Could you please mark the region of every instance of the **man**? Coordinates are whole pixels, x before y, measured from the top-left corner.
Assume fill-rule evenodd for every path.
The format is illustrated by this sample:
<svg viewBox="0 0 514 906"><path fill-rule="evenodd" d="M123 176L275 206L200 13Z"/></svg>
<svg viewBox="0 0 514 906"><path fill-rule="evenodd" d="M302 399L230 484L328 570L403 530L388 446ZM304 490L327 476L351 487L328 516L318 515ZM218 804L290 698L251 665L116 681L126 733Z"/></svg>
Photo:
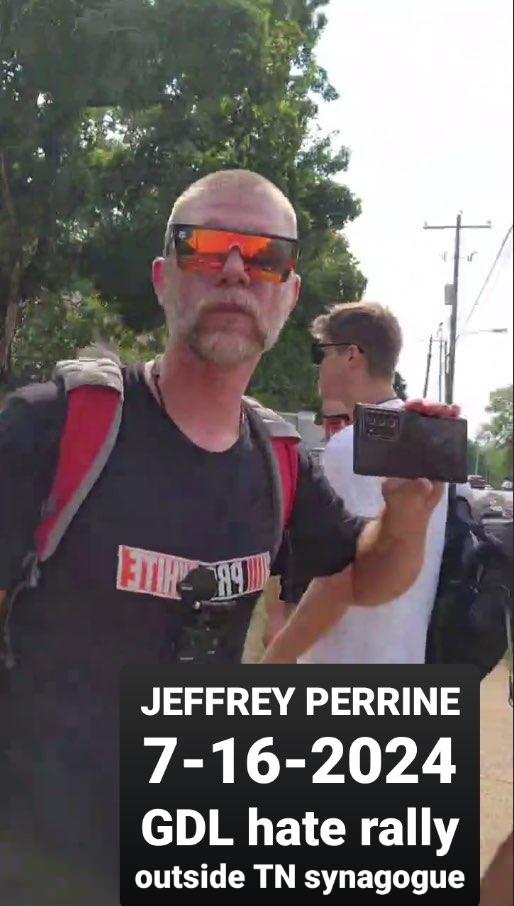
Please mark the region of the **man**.
<svg viewBox="0 0 514 906"><path fill-rule="evenodd" d="M448 496L443 494L430 517L423 566L415 582L399 596L383 597L386 602L370 610L342 597L339 603L341 619L324 635L326 608L316 607L316 598L312 595L310 610L297 613L275 640L265 657L266 662L299 660L305 663L424 663L427 632L436 592L444 543ZM322 401L341 400L343 411L352 412L357 402L392 408L403 407L392 386L402 342L400 326L391 312L376 303L337 304L313 322L312 329L319 366L319 387ZM362 517L375 518L384 508L383 479L353 474L353 427L349 426L333 435L326 446L323 463L326 476L349 510ZM301 587L301 562L296 561L296 577ZM306 628L315 644L307 646Z"/></svg>
<svg viewBox="0 0 514 906"><path fill-rule="evenodd" d="M207 176L190 187L175 203L166 231L164 253L153 264L153 284L169 328L169 343L161 360L124 371L123 418L116 445L100 477L79 510L54 556L43 564L40 584L18 599L10 616L10 638L17 666L11 673L6 722L10 756L3 777L8 809L0 827L20 863L23 880L10 878L30 903L57 903L55 892L48 890L48 877L70 877L70 902L116 903L116 799L117 692L120 667L126 663L183 661L187 622L200 632L212 622L219 637L217 660L239 661L252 608L269 574L274 529L268 474L261 447L250 428L241 399L262 353L271 348L299 297L296 218L290 203L276 187L255 173L228 171ZM300 452L298 485L290 526L291 545L311 576L326 577L328 596L349 597L367 606L402 593L414 580L422 562L427 523L442 491L427 481L388 484L385 490L386 506L381 517L368 525L350 515L304 452ZM49 486L67 402L57 384L28 387L15 395L0 418L0 588L9 589L17 580ZM172 567L183 560L206 564L220 576L215 606L205 605L193 614L177 593L153 594L144 576L158 559ZM262 582L243 588L245 565L258 557ZM36 864L47 866L44 885L38 882ZM125 571L122 558L132 552ZM14 906L13 893L3 898Z"/></svg>

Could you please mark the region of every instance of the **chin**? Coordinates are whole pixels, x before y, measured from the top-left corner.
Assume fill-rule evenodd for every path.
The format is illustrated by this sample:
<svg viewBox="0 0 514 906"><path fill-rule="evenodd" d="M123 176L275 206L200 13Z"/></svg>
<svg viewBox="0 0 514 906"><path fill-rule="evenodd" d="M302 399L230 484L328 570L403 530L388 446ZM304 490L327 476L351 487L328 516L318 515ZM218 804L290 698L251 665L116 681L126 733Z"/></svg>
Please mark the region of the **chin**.
<svg viewBox="0 0 514 906"><path fill-rule="evenodd" d="M255 338L243 337L238 335L216 332L193 337L190 342L190 347L202 361L223 367L235 366L253 360L261 355L264 348L262 343Z"/></svg>

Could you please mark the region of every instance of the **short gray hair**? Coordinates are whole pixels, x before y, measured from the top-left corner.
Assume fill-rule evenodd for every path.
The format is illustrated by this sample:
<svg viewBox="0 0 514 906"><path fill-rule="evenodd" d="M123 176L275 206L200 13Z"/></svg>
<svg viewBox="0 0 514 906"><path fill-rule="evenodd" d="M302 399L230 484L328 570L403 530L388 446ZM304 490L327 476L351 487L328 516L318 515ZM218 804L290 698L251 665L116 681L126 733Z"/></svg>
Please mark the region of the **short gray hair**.
<svg viewBox="0 0 514 906"><path fill-rule="evenodd" d="M178 197L173 206L166 228L164 244L164 255L168 254L170 245L172 229L175 224L180 222L181 212L189 202L204 191L209 189L220 190L229 189L239 189L256 194L266 194L274 196L290 213L292 228L294 234L293 238L297 238L297 222L296 213L293 206L285 194L271 181L257 172L244 169L232 169L212 172L194 182Z"/></svg>

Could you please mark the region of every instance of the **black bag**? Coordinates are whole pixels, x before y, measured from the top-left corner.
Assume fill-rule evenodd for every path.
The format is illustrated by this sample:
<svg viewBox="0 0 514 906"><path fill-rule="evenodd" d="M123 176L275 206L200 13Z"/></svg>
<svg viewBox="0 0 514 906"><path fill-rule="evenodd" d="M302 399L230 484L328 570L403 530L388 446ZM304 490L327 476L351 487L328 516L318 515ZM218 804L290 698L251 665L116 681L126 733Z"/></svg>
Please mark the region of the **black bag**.
<svg viewBox="0 0 514 906"><path fill-rule="evenodd" d="M450 492L445 544L439 582L427 639L426 663L469 664L478 666L481 680L491 671L507 652L510 660L509 697L512 705L512 570L513 564L512 541L513 533L512 520L474 521L467 501L456 497L453 487Z"/></svg>

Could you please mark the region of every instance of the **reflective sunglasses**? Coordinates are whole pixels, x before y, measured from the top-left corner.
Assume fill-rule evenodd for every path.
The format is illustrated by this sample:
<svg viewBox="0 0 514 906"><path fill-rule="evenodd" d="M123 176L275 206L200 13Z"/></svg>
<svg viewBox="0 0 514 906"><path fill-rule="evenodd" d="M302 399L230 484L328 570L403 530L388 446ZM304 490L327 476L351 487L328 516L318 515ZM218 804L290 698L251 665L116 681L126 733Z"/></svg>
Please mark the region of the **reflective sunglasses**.
<svg viewBox="0 0 514 906"><path fill-rule="evenodd" d="M175 224L164 252L167 256L172 247L176 254L178 266L184 271L217 274L222 270L229 254L234 248L239 250L247 272L251 279L275 283L285 282L291 273L296 267L299 255L298 240L273 235L238 232L222 228L208 228L199 226Z"/></svg>
<svg viewBox="0 0 514 906"><path fill-rule="evenodd" d="M355 343L348 342L342 343L321 343L318 341L314 340L311 345L311 360L314 365L320 366L325 356L325 349L335 347L347 347L355 346L361 353L365 353L362 347Z"/></svg>

